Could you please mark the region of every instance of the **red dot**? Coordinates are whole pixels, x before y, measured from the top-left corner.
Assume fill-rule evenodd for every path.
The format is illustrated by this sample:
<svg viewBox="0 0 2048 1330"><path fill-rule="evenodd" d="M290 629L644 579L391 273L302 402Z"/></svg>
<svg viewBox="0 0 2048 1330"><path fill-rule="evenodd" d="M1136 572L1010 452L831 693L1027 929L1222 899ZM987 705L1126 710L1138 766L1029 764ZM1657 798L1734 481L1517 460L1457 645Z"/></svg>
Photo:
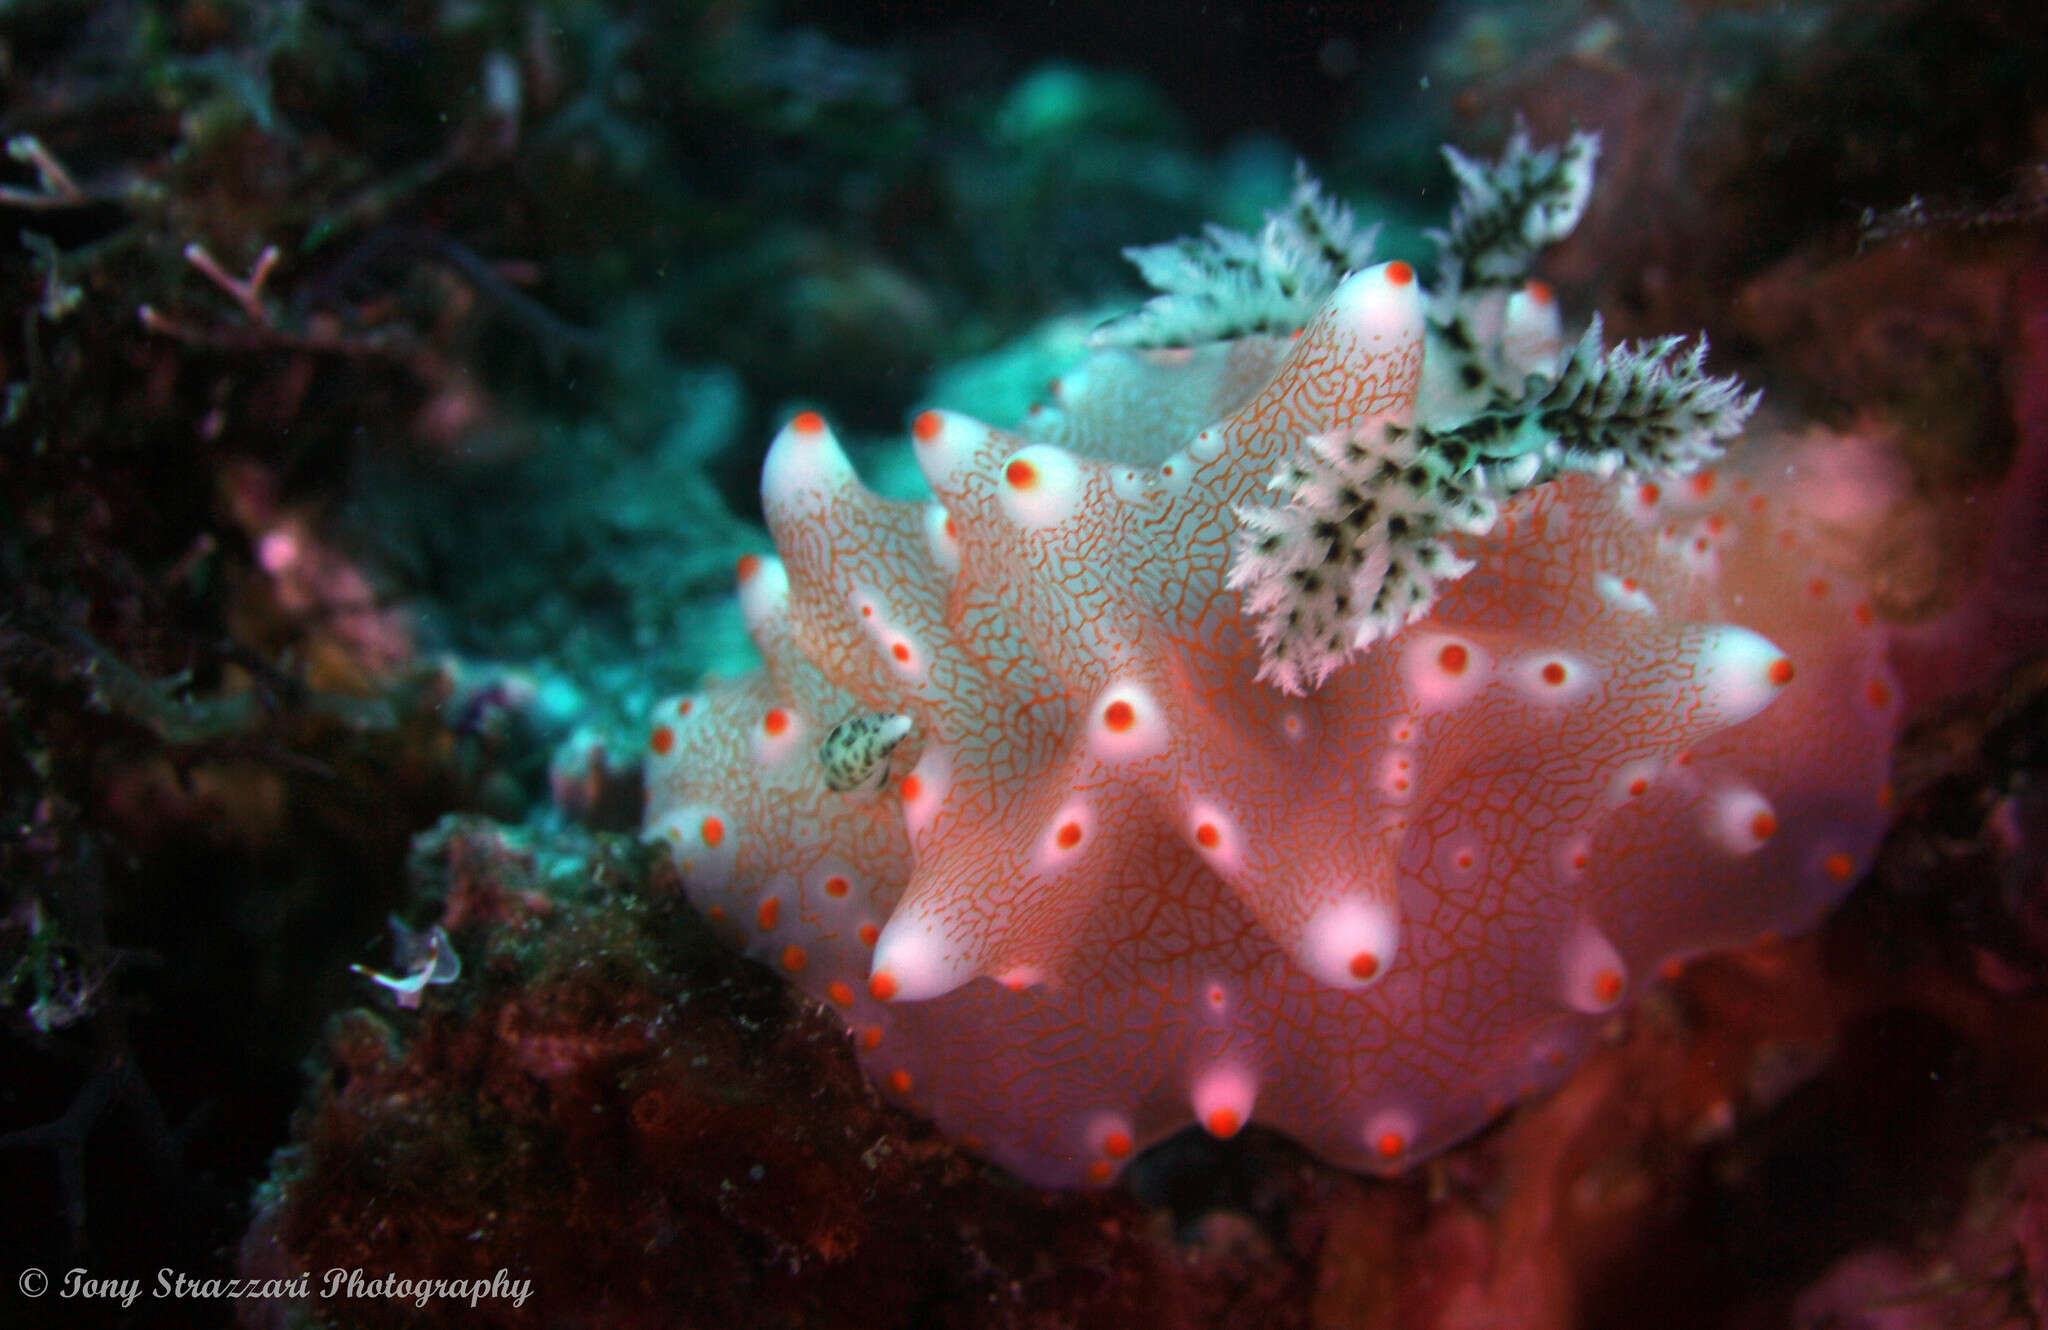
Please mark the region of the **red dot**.
<svg viewBox="0 0 2048 1330"><path fill-rule="evenodd" d="M1444 646L1439 653L1438 662L1443 673L1450 676L1461 675L1469 665L1469 649L1461 643L1451 643Z"/></svg>
<svg viewBox="0 0 2048 1330"><path fill-rule="evenodd" d="M667 755L673 749L675 736L673 731L669 726L663 725L655 728L650 738L650 748L657 755Z"/></svg>
<svg viewBox="0 0 2048 1330"><path fill-rule="evenodd" d="M1128 732L1136 723L1136 712L1128 701L1119 699L1108 704L1103 711L1103 722L1108 729L1116 733Z"/></svg>
<svg viewBox="0 0 2048 1330"><path fill-rule="evenodd" d="M1374 1147L1378 1155L1384 1160L1390 1161L1400 1158L1408 1149L1406 1137L1401 1132L1389 1130L1381 1133L1376 1139Z"/></svg>
<svg viewBox="0 0 2048 1330"><path fill-rule="evenodd" d="M1234 1136L1241 1130L1242 1122L1241 1115L1235 1110L1230 1108L1218 1108L1211 1111L1204 1120L1204 1125L1211 1134L1220 1139L1228 1139Z"/></svg>
<svg viewBox="0 0 2048 1330"><path fill-rule="evenodd" d="M1597 1002L1603 1005L1612 1005L1620 999L1623 989L1623 978L1619 972L1611 968L1599 971L1594 978L1593 994Z"/></svg>
<svg viewBox="0 0 2048 1330"><path fill-rule="evenodd" d="M820 433L826 427L823 418L817 411L805 411L798 414L791 422L791 428L798 433L808 435Z"/></svg>
<svg viewBox="0 0 2048 1330"><path fill-rule="evenodd" d="M899 990L899 985L893 974L887 971L878 971L871 976L868 986L870 994L878 1001L887 1002L895 998Z"/></svg>
<svg viewBox="0 0 2048 1330"><path fill-rule="evenodd" d="M1388 282L1393 285L1404 286L1411 284L1415 278L1414 268L1405 261L1395 260L1386 266L1385 275Z"/></svg>
<svg viewBox="0 0 2048 1330"><path fill-rule="evenodd" d="M1823 863L1823 870L1832 881L1839 882L1847 881L1854 873L1854 861L1848 853L1836 852L1827 856Z"/></svg>
<svg viewBox="0 0 2048 1330"><path fill-rule="evenodd" d="M791 719L784 710L777 708L768 710L763 717L762 728L769 737L779 737L789 729Z"/></svg>
<svg viewBox="0 0 2048 1330"><path fill-rule="evenodd" d="M915 773L904 776L900 787L902 797L906 800L916 800L921 796L923 787L920 779Z"/></svg>
<svg viewBox="0 0 2048 1330"><path fill-rule="evenodd" d="M1038 479L1038 472L1028 461L1021 459L1013 459L1005 468L1005 479L1013 488L1024 490L1034 487Z"/></svg>
<svg viewBox="0 0 2048 1330"><path fill-rule="evenodd" d="M1362 951L1351 958L1348 968L1353 978L1362 982L1372 979L1380 971L1380 958L1374 953Z"/></svg>
<svg viewBox="0 0 2048 1330"><path fill-rule="evenodd" d="M1773 813L1767 810L1758 812L1752 817L1749 828L1753 838L1759 842L1771 839L1777 828L1777 821Z"/></svg>
<svg viewBox="0 0 2048 1330"><path fill-rule="evenodd" d="M1788 657L1779 657L1768 666L1767 677L1772 684L1779 687L1788 686L1794 676L1794 666Z"/></svg>
<svg viewBox="0 0 2048 1330"><path fill-rule="evenodd" d="M1098 1160L1090 1163L1084 1171L1085 1180L1091 1185L1098 1186L1107 1185L1115 1175L1114 1165L1108 1161Z"/></svg>
<svg viewBox="0 0 2048 1330"><path fill-rule="evenodd" d="M836 898L842 898L850 892L850 882L846 877L839 875L834 875L827 878L824 884L824 889L827 895Z"/></svg>
<svg viewBox="0 0 2048 1330"><path fill-rule="evenodd" d="M1888 685L1882 680L1871 680L1866 687L1866 695L1869 702L1873 707L1882 708L1889 706L1891 698L1891 691Z"/></svg>
<svg viewBox="0 0 2048 1330"><path fill-rule="evenodd" d="M1540 281L1530 281L1525 285L1524 290L1532 302L1538 305L1547 306L1554 302L1554 294L1552 290L1547 284Z"/></svg>
<svg viewBox="0 0 2048 1330"><path fill-rule="evenodd" d="M916 440L923 443L929 443L937 439L943 431L944 421L938 412L929 410L919 414L914 421L912 431Z"/></svg>
<svg viewBox="0 0 2048 1330"><path fill-rule="evenodd" d="M865 945L871 947L875 946L879 937L879 928L875 924L867 923L861 925L857 931L858 939Z"/></svg>
<svg viewBox="0 0 2048 1330"><path fill-rule="evenodd" d="M912 1075L909 1071L900 1068L891 1072L888 1079L888 1084L891 1091L899 1096L906 1096L910 1094L914 1084Z"/></svg>
<svg viewBox="0 0 2048 1330"><path fill-rule="evenodd" d="M1704 498L1712 494L1716 484L1717 474L1712 470L1703 470L1690 477L1689 485L1696 497Z"/></svg>
<svg viewBox="0 0 2048 1330"><path fill-rule="evenodd" d="M748 582L759 570L762 565L762 561L759 555L749 553L742 556L737 562L735 570L737 581L742 584Z"/></svg>
<svg viewBox="0 0 2048 1330"><path fill-rule="evenodd" d="M829 985L828 994L831 1000L837 1005L843 1007L850 1007L854 1000L854 994L848 985L840 981L835 981Z"/></svg>
<svg viewBox="0 0 2048 1330"><path fill-rule="evenodd" d="M1647 792L1648 782L1645 778L1637 777L1631 781L1628 787L1628 793L1630 797L1640 797Z"/></svg>
<svg viewBox="0 0 2048 1330"><path fill-rule="evenodd" d="M1220 843L1220 831L1214 824L1205 822L1196 827L1195 837L1197 844L1205 849L1216 849Z"/></svg>
<svg viewBox="0 0 2048 1330"><path fill-rule="evenodd" d="M1640 485L1638 492L1638 498L1640 503L1645 506L1652 506L1659 502L1661 495L1661 487L1653 482Z"/></svg>
<svg viewBox="0 0 2048 1330"><path fill-rule="evenodd" d="M860 1045L866 1051L872 1052L883 1042L884 1032L880 1026L868 1026L860 1033Z"/></svg>
<svg viewBox="0 0 2048 1330"><path fill-rule="evenodd" d="M909 663L912 657L911 649L906 643L898 641L891 646L891 655L897 662L905 664Z"/></svg>
<svg viewBox="0 0 2048 1330"><path fill-rule="evenodd" d="M703 819L700 825L700 835L706 846L715 847L722 843L725 833L725 828L721 819L715 816L710 816Z"/></svg>
<svg viewBox="0 0 2048 1330"><path fill-rule="evenodd" d="M1113 1160L1122 1160L1132 1153L1134 1146L1133 1138L1126 1132L1121 1130L1113 1130L1105 1136L1102 1145L1103 1153Z"/></svg>
<svg viewBox="0 0 2048 1330"><path fill-rule="evenodd" d="M784 949L781 958L784 968L792 973L800 973L807 967L808 961L807 953L803 947L792 944Z"/></svg>
<svg viewBox="0 0 2048 1330"><path fill-rule="evenodd" d="M1056 838L1057 845L1063 849L1070 849L1079 844L1083 836L1082 828L1079 823L1070 821L1059 828Z"/></svg>
<svg viewBox="0 0 2048 1330"><path fill-rule="evenodd" d="M1555 661L1545 663L1540 674L1544 683L1554 687L1563 685L1567 677L1567 672L1563 664Z"/></svg>
<svg viewBox="0 0 2048 1330"><path fill-rule="evenodd" d="M779 923L781 903L778 897L769 897L761 902L757 911L757 923L763 931L773 930Z"/></svg>

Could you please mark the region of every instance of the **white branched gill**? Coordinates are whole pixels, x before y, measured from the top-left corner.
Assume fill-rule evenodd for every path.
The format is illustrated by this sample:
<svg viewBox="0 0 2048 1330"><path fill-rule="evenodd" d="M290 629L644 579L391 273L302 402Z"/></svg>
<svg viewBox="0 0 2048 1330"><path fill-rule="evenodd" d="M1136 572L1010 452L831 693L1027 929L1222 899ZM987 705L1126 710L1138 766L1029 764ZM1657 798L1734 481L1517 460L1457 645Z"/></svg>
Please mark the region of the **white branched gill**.
<svg viewBox="0 0 2048 1330"><path fill-rule="evenodd" d="M1297 169L1297 183L1287 206L1269 213L1256 237L1212 223L1201 237L1124 250L1149 285L1160 293L1137 310L1104 323L1091 337L1095 345L1152 348L1187 346L1263 333L1285 334L1305 324L1348 273L1370 266L1377 226L1359 228L1349 208L1327 196L1305 169Z"/></svg>
<svg viewBox="0 0 2048 1330"><path fill-rule="evenodd" d="M1497 162L1476 161L1448 146L1442 151L1458 183L1459 197L1447 230L1431 233L1439 247L1439 282L1448 291L1517 283L1527 276L1537 251L1571 233L1583 215L1590 194L1600 143L1597 133L1576 132L1563 147L1532 150L1526 131L1517 129Z"/></svg>
<svg viewBox="0 0 2048 1330"><path fill-rule="evenodd" d="M1228 585L1241 590L1263 649L1260 677L1293 694L1314 690L1355 651L1393 634L1428 612L1441 586L1471 570L1446 540L1453 532L1484 533L1495 521L1501 502L1566 470L1684 475L1720 456L1724 441L1739 432L1761 398L1734 380L1703 373L1704 338L1683 351L1679 337L1604 350L1596 318L1554 381L1531 377L1524 400L1501 404L1449 430L1376 423L1355 431L1311 437L1305 452L1268 482L1276 506L1244 506Z"/></svg>
<svg viewBox="0 0 2048 1330"><path fill-rule="evenodd" d="M1356 650L1395 633L1429 610L1440 583L1463 576L1473 565L1456 555L1445 538L1453 532L1484 532L1499 513L1483 467L1454 466L1425 433L1381 419L1357 428L1311 437L1307 455L1274 477L1267 488L1282 499L1277 507L1244 506L1228 584L1245 592L1245 611L1256 621L1263 658L1258 677L1294 694L1314 690Z"/></svg>

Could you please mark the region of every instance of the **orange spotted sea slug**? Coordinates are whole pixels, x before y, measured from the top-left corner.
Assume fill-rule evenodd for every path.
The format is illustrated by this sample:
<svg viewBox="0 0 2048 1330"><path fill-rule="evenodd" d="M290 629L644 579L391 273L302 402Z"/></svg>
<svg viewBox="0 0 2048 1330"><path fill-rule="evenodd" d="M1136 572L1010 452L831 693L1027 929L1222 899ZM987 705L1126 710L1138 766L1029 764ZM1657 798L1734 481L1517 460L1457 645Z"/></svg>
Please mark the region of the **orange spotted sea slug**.
<svg viewBox="0 0 2048 1330"><path fill-rule="evenodd" d="M1879 629L1857 588L1819 563L1781 494L1714 463L1757 400L1674 340L1608 350L1595 327L1573 341L1530 263L1581 215L1598 145L1589 135L1537 152L1518 136L1498 163L1450 155L1461 197L1440 247L1436 295L1306 179L1257 236L1225 231L1132 253L1160 296L1097 334L1102 346L1021 436L940 411L919 415L911 433L933 502L890 502L864 489L821 417L799 414L771 447L762 492L780 558L742 560L739 595L765 670L662 705L652 725L647 833L671 847L692 901L736 943L839 1014L877 1085L1031 1182L1057 1186L1108 1183L1135 1152L1192 1122L1226 1138L1257 1120L1345 1167L1396 1170L1441 1150L1569 1070L1605 1015L1690 954L1812 926L1857 880L1878 838L1898 707Z"/></svg>

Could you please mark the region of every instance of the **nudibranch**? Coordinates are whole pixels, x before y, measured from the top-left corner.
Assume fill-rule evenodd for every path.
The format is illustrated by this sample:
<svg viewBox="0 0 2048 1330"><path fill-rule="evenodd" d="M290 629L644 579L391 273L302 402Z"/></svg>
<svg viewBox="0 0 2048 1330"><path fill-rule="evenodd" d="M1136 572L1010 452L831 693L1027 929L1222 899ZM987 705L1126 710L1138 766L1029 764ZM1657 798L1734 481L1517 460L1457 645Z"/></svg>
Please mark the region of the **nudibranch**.
<svg viewBox="0 0 2048 1330"><path fill-rule="evenodd" d="M651 724L646 833L671 849L690 898L732 941L838 1014L879 1088L1034 1184L1105 1185L1142 1149L1192 1122L1222 1138L1258 1121L1345 1167L1394 1172L1440 1151L1566 1073L1610 1012L1692 954L1811 927L1859 878L1881 833L1898 702L1881 629L1857 586L1824 565L1781 491L1716 460L1756 401L1672 341L1608 351L1595 328L1572 341L1530 261L1582 212L1598 145L1588 135L1540 152L1518 137L1496 164L1450 155L1461 189L1430 296L1408 262L1372 262L1372 238L1306 180L1257 237L1228 232L1132 253L1161 296L1117 324L1023 435L931 410L911 430L931 502L890 502L864 488L822 417L798 414L773 442L761 488L778 557L743 559L738 594L764 670L663 704Z"/></svg>

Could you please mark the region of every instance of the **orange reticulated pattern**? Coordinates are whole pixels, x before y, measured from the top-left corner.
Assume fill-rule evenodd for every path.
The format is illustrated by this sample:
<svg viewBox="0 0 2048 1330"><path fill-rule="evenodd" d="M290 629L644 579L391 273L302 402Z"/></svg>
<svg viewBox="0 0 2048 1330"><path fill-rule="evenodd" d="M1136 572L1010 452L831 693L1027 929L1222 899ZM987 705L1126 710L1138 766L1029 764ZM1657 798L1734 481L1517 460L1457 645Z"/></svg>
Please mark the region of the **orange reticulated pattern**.
<svg viewBox="0 0 2048 1330"><path fill-rule="evenodd" d="M1880 629L1847 579L1818 565L1777 499L1730 472L1702 485L1574 478L1528 491L1460 552L1478 563L1421 621L1356 658L1309 697L1256 683L1259 649L1224 580L1235 516L1309 434L1411 411L1423 352L1419 294L1381 267L1350 278L1260 385L1219 390L1227 358L1197 355L1150 364L1099 403L1071 388L1061 403L1069 440L1125 432L1135 441L1108 462L934 412L911 431L936 504L887 502L862 488L822 420L802 415L774 443L763 498L780 557L744 566L739 594L766 671L662 707L650 726L648 834L670 845L692 899L731 939L838 1013L877 1084L1034 1183L1105 1184L1137 1150L1191 1123L1223 1136L1259 1121L1349 1168L1411 1167L1565 1074L1605 1014L1688 954L1812 926L1860 875L1886 820L1881 801L1898 709ZM852 788L827 788L818 749L844 720L863 715L909 718L910 728ZM1229 414L1169 447L1143 439L1178 368L1193 400L1230 399Z"/></svg>

